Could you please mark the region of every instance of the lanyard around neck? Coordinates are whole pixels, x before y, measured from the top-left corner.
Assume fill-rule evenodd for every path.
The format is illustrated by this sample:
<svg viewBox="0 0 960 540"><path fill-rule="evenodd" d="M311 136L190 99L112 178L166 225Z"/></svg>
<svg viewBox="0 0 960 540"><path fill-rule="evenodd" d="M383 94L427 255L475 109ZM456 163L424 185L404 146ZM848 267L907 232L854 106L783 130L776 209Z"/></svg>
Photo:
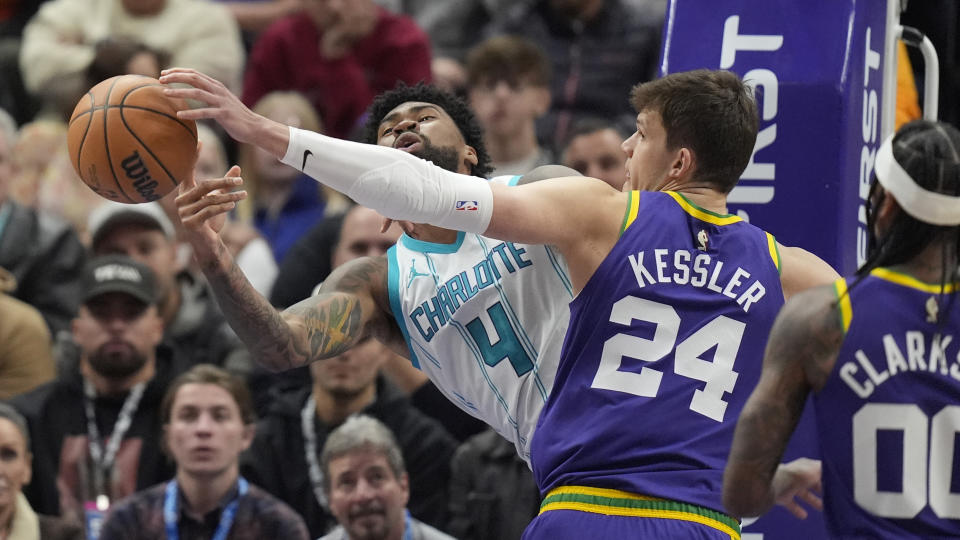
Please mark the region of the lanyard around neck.
<svg viewBox="0 0 960 540"><path fill-rule="evenodd" d="M317 439L314 421L316 410L315 400L312 395L309 395L301 412L301 424L304 443L304 452L313 491L317 502L324 511L328 511L328 503L324 487L323 473L320 467L317 454Z"/></svg>
<svg viewBox="0 0 960 540"><path fill-rule="evenodd" d="M0 202L0 236L2 236L4 228L9 220L9 217L12 212L12 205L8 202Z"/></svg>
<svg viewBox="0 0 960 540"><path fill-rule="evenodd" d="M97 473L95 479L97 490L97 495L105 495L104 477L112 467L122 441L132 424L132 420L137 410L146 386L146 381L136 384L125 399L111 433L104 446L97 424L94 403L96 392L91 382L84 378L84 407L87 420L87 430L89 451Z"/></svg>
<svg viewBox="0 0 960 540"><path fill-rule="evenodd" d="M166 485L163 512L167 540L179 540L179 530L178 526L179 516L177 507L178 495L178 485L175 478ZM239 477L237 495L224 509L221 515L220 521L211 540L225 540L232 526L240 499L246 494L249 488L249 484L243 477Z"/></svg>

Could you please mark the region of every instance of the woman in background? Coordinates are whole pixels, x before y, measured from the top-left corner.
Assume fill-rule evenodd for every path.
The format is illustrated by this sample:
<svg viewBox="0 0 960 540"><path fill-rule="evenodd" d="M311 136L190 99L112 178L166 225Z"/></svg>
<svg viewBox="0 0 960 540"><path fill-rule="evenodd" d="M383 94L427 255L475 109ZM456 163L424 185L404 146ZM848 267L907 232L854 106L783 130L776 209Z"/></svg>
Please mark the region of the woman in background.
<svg viewBox="0 0 960 540"><path fill-rule="evenodd" d="M31 468L32 456L29 449L29 438L25 419L12 407L0 402L0 539L23 540L84 540L83 530L80 526L68 523L56 517L36 514L21 491L23 486L29 483L32 472Z"/></svg>
<svg viewBox="0 0 960 540"><path fill-rule="evenodd" d="M237 215L240 221L252 223L270 245L276 261L280 263L291 246L305 233L324 216L342 212L350 204L344 196L323 186L299 171L284 164L268 153L252 145L243 144L238 147L238 159L248 197L237 205ZM253 108L255 112L269 118L289 125L323 133L323 128L320 118L308 100L301 93L289 91L267 93Z"/></svg>

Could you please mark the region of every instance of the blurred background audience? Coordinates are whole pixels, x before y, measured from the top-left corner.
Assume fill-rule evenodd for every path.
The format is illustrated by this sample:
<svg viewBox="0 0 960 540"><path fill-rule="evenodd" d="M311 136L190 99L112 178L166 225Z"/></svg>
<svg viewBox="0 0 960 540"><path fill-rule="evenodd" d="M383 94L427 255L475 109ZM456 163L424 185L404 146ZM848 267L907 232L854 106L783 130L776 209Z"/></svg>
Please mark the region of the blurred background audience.
<svg viewBox="0 0 960 540"><path fill-rule="evenodd" d="M621 146L630 132L625 132L614 123L603 119L586 117L579 120L572 127L567 140L560 151L561 163L586 176L597 178L606 182L618 190L622 188L626 180L624 165L626 155Z"/></svg>
<svg viewBox="0 0 960 540"><path fill-rule="evenodd" d="M470 51L467 60L467 90L470 104L484 131L484 141L491 158L494 169L492 176L507 175L521 175L539 166L554 163L552 152L540 146L536 130L536 120L544 115L550 107L550 61L539 47L533 43L515 36L499 36L486 40Z"/></svg>
<svg viewBox="0 0 960 540"><path fill-rule="evenodd" d="M276 90L295 90L303 93L316 109L330 135L342 138L350 136L375 95L391 88L400 80L409 84L430 79L430 50L428 37L409 17L392 13L378 6L371 0L303 0L303 9L270 25L259 36L252 49L244 78L243 101L251 107L267 94Z"/></svg>
<svg viewBox="0 0 960 540"><path fill-rule="evenodd" d="M40 310L53 336L67 329L79 303L81 271L86 258L86 253L77 233L68 223L49 213L21 203L8 196L10 185L18 171L13 155L17 139L17 128L10 116L0 109L0 266L14 276L15 288L8 294Z"/></svg>
<svg viewBox="0 0 960 540"><path fill-rule="evenodd" d="M104 48L114 47L110 40L125 38L139 40L151 51L170 61L158 66L162 68L170 65L192 67L214 76L233 89L239 90L245 58L237 22L226 8L216 3L203 0L47 0L24 28L20 53L20 68L26 89L42 102L48 113L63 118L68 118L78 99L88 88L88 69ZM148 53L130 58L126 67L140 69L151 66Z"/></svg>
<svg viewBox="0 0 960 540"><path fill-rule="evenodd" d="M291 246L325 215L344 212L349 202L346 197L283 163L274 156L253 144L240 144L238 150L238 163L241 167L247 198L237 204L236 215L239 221L254 226L271 247L275 262L281 263ZM302 129L323 133L324 125L305 96L297 91L275 91L265 95L252 107L255 112L273 120Z"/></svg>

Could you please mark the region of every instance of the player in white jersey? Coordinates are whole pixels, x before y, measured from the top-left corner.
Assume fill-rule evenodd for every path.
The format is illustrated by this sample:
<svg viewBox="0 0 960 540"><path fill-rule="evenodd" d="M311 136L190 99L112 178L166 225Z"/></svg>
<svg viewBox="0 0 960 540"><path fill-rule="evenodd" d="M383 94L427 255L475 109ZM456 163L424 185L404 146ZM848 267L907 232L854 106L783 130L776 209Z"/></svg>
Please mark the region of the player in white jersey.
<svg viewBox="0 0 960 540"><path fill-rule="evenodd" d="M517 445L518 453L529 461L529 441L552 385L568 320L572 289L564 262L549 247L515 244L428 225L402 223L405 234L387 256L356 259L332 272L317 294L280 313L253 289L225 248L219 234L221 223L209 217L233 207L232 195L210 194L200 201L186 193L177 199L182 222L188 227L195 254L228 320L260 364L279 371L337 355L372 336L409 358L458 406L484 421ZM479 126L464 102L429 86L403 87L379 96L371 108L367 140L400 149L452 171L483 177L490 169ZM566 176L575 171L561 166L563 172L537 171L530 175L500 180L516 183L540 176ZM226 188L240 184L238 167L219 181ZM222 205L209 206L211 197L223 199ZM470 201L463 201L463 212L471 212ZM303 164L312 158L309 152L304 152Z"/></svg>
<svg viewBox="0 0 960 540"><path fill-rule="evenodd" d="M552 386L567 321L567 304L573 297L564 262L552 248L500 241L473 234L458 233L453 244L440 244L422 241L405 235L388 251L390 307L409 345L411 361L426 374L451 401L488 423L516 444L519 454L529 462L529 445L540 411ZM519 177L497 177L491 181L516 182Z"/></svg>

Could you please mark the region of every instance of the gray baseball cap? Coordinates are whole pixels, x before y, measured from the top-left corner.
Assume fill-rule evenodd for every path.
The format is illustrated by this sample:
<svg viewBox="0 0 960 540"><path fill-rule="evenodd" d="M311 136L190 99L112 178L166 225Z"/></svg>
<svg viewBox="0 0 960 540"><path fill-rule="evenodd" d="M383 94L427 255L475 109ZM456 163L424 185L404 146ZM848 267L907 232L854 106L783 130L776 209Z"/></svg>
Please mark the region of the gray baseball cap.
<svg viewBox="0 0 960 540"><path fill-rule="evenodd" d="M169 239L175 238L175 228L158 202L127 204L110 201L99 206L90 213L88 220L88 230L91 237L91 246L95 252L97 245L108 232L121 225L138 224L160 230Z"/></svg>

